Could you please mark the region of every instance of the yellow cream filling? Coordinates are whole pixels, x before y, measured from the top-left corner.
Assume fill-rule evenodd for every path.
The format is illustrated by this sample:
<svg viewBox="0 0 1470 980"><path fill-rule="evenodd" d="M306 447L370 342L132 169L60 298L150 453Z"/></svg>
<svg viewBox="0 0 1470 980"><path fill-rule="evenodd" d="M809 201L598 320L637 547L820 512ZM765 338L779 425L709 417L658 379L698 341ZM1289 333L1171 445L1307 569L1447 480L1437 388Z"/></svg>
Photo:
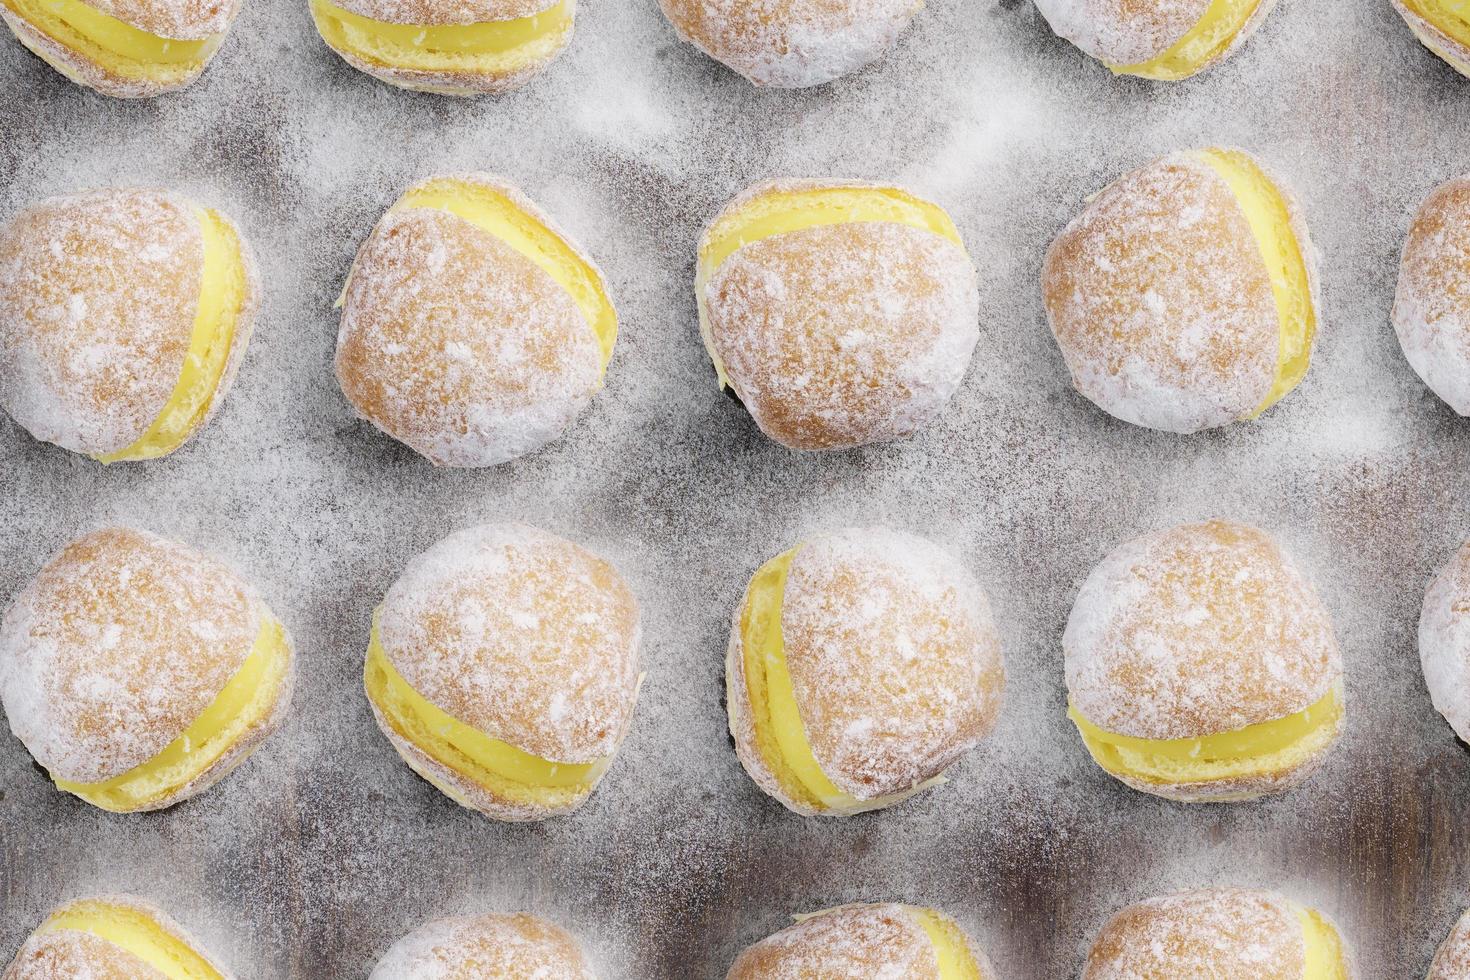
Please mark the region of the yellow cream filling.
<svg viewBox="0 0 1470 980"><path fill-rule="evenodd" d="M1470 47L1470 0L1402 0L1407 8L1463 47ZM1455 59L1448 56L1421 35L1421 40L1439 55L1452 63L1457 63Z"/></svg>
<svg viewBox="0 0 1470 980"><path fill-rule="evenodd" d="M757 750L787 796L813 807L847 814L885 807L940 781L930 780L905 792L864 800L840 790L821 769L807 736L784 654L781 617L786 580L798 546L770 560L757 571L749 584L740 622L745 680Z"/></svg>
<svg viewBox="0 0 1470 980"><path fill-rule="evenodd" d="M53 913L36 931L41 935L63 930L85 932L112 943L145 962L172 980L223 980L222 975L197 951L143 910L98 900L81 900L69 904Z"/></svg>
<svg viewBox="0 0 1470 980"><path fill-rule="evenodd" d="M380 642L377 617L375 613L366 660L364 681L367 694L393 730L436 762L511 802L551 806L589 790L601 777L612 761L610 757L584 764L562 763L540 758L459 721L418 693L394 668ZM414 769L451 798L465 804L464 795L431 772Z"/></svg>
<svg viewBox="0 0 1470 980"><path fill-rule="evenodd" d="M1342 691L1340 681L1312 706L1284 718L1198 738L1148 739L1115 734L1096 726L1069 703L1068 714L1077 727L1091 755L1102 768L1115 775L1157 784L1203 783L1254 777L1288 770L1312 757L1334 739L1343 713Z"/></svg>
<svg viewBox="0 0 1470 980"><path fill-rule="evenodd" d="M141 437L120 451L93 457L104 463L144 460L163 456L178 448L204 422L225 373L233 347L239 314L246 298L246 270L238 237L229 223L213 210L197 209L204 245L204 255L199 298L188 350L177 381L167 402Z"/></svg>
<svg viewBox="0 0 1470 980"><path fill-rule="evenodd" d="M1305 966L1303 980L1348 980L1348 973L1340 938L1336 930L1315 910L1298 907L1297 912L1303 928L1305 950Z"/></svg>
<svg viewBox="0 0 1470 980"><path fill-rule="evenodd" d="M1297 386L1308 369L1316 323L1305 259L1293 228L1289 208L1279 190L1247 154L1235 150L1207 149L1197 155L1228 183L1244 213L1270 277L1279 326L1278 364L1273 384L1264 400L1246 418L1257 417Z"/></svg>
<svg viewBox="0 0 1470 980"><path fill-rule="evenodd" d="M387 67L434 72L461 70L511 72L549 57L560 45L573 24L575 0L563 0L549 9L527 17L467 24L419 25L384 22L355 14L324 0L311 0L310 5L318 30L331 47Z"/></svg>
<svg viewBox="0 0 1470 980"><path fill-rule="evenodd" d="M78 0L0 0L11 11L47 37L117 76L133 79L150 79L158 74L158 69L182 65L197 65L207 61L223 40L223 33L195 40L172 39L152 34L107 14Z"/></svg>
<svg viewBox="0 0 1470 980"><path fill-rule="evenodd" d="M598 341L604 371L612 356L619 328L616 312L602 285L600 275L562 237L522 209L509 197L491 187L452 178L439 178L410 190L395 204L393 209L422 208L441 210L454 214L494 236L535 264L570 294Z"/></svg>
<svg viewBox="0 0 1470 980"><path fill-rule="evenodd" d="M1131 65L1107 65L1113 72L1158 80L1180 80L1194 75L1221 55L1231 44L1259 7L1261 0L1213 0L1207 11L1193 27L1171 47L1148 61Z"/></svg>
<svg viewBox="0 0 1470 980"><path fill-rule="evenodd" d="M965 248L954 222L942 208L897 188L833 187L796 190L770 190L720 217L702 238L697 260L696 292L702 336L715 366L720 387L728 387L728 377L713 344L705 298L708 282L727 258L746 245L773 236L819 226L863 222L881 222L901 224L933 232Z"/></svg>
<svg viewBox="0 0 1470 980"><path fill-rule="evenodd" d="M934 949L939 969L940 980L983 980L980 970L958 925L948 917L932 909L909 906L909 910L915 917L929 938Z"/></svg>
<svg viewBox="0 0 1470 980"><path fill-rule="evenodd" d="M112 812L133 812L167 796L199 777L235 746L248 729L269 715L275 708L278 692L290 665L290 653L283 626L262 609L262 622L250 654L210 705L183 732L152 759L124 773L104 781L87 783L56 779L56 787Z"/></svg>

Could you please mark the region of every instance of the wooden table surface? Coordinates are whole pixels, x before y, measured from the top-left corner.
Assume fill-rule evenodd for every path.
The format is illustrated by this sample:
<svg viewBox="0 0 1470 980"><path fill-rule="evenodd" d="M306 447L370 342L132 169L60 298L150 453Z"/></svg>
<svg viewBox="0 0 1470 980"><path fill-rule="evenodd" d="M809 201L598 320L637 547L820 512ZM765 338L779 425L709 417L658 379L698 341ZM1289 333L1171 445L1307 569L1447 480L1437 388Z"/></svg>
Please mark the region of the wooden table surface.
<svg viewBox="0 0 1470 980"><path fill-rule="evenodd" d="M1387 325L1400 243L1413 208L1437 182L1470 169L1470 85L1418 47L1385 0L1286 0L1232 62L1177 87L1116 79L1050 34L1027 2L933 0L888 59L855 77L809 92L759 92L675 40L650 0L587 0L571 51L543 78L509 98L466 102L395 92L344 66L321 46L300 0L250 0L205 79L184 94L143 103L110 102L69 85L6 37L0 45L0 219L46 194L101 184L167 184L236 216L261 258L267 295L254 342L225 409L196 442L166 461L106 468L41 444L0 420L0 602L13 595L67 538L105 522L135 523L217 552L252 578L296 635L302 673L290 721L247 765L202 797L158 815L109 816L53 791L14 738L0 739L0 960L57 901L95 890L151 895L194 929L244 978L363 978L391 941L426 918L458 911L526 908L554 916L583 937L606 978L719 978L740 948L804 912L858 899L942 905L986 945L1005 978L1075 977L1094 931L1121 904L1164 891L1222 883L1277 887L1336 916L1357 952L1362 978L1417 978L1470 895L1463 827L1470 804L1470 757L1431 708L1417 665L1414 629L1424 585L1468 532L1470 428L1423 389ZM730 611L752 569L812 529L884 523L932 536L965 558L991 592L1011 675L1000 728L942 787L891 811L838 822L798 819L758 793L730 751L722 710L722 661ZM458 526L514 517L581 540L615 560L642 599L647 677L632 734L602 788L578 814L532 826L498 825L451 804L404 768L374 727L359 684L371 610L410 556ZM1254 522L1278 534L1320 588L1347 657L1348 733L1323 770L1302 789L1266 802L1186 808L1127 791L1091 764L1064 715L1059 640L1078 583L1113 544L1143 531L1213 514ZM736 403L718 394L694 325L693 244L702 223L747 182L772 175L831 175L901 180L950 208L981 271L982 338L963 388L939 423L908 443L834 455L793 455L761 437ZM331 375L335 299L361 236L412 179L452 168L506 173L562 221L607 270L623 326L606 388L565 439L531 457L485 472L436 471L353 418ZM1323 333L1306 383L1259 421L1188 438L1148 432L1111 420L1073 393L1045 323L1036 285L1043 248L1085 197L1122 171L1174 148L1214 142L1253 148L1298 191L1323 258Z"/></svg>

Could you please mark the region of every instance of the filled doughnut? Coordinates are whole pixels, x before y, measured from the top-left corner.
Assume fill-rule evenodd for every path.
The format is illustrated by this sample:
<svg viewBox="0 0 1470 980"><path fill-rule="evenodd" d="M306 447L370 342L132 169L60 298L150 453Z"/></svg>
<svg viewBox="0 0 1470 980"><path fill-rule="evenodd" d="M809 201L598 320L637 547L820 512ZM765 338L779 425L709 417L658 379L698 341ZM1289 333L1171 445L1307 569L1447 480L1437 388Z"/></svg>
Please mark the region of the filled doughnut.
<svg viewBox="0 0 1470 980"><path fill-rule="evenodd" d="M1043 267L1043 293L1051 327L1078 391L1113 417L1151 428L1186 434L1258 416L1295 388L1307 370L1318 320L1316 257L1294 199L1246 152L1211 148L1174 153L1124 176L1092 198L1052 244Z"/></svg>
<svg viewBox="0 0 1470 980"><path fill-rule="evenodd" d="M1048 0L1035 0L1037 7L1055 32L1116 73L1170 82L1188 78L1228 58L1256 30L1275 4L1273 0Z"/></svg>
<svg viewBox="0 0 1470 980"><path fill-rule="evenodd" d="M308 0L319 35L331 49L353 67L399 88L456 96L500 94L520 87L547 67L570 42L574 27L576 0L468 0Z"/></svg>
<svg viewBox="0 0 1470 980"><path fill-rule="evenodd" d="M701 330L721 387L731 387L765 435L793 449L839 449L907 437L937 416L958 388L979 336L977 274L951 218L939 207L896 187L848 181L801 180L760 183L734 198L704 231L698 249L696 288Z"/></svg>
<svg viewBox="0 0 1470 980"><path fill-rule="evenodd" d="M1449 935L1438 949L1425 980L1470 980L1470 911L1467 911L1458 921Z"/></svg>
<svg viewBox="0 0 1470 980"><path fill-rule="evenodd" d="M1406 358L1425 384L1460 416L1470 415L1470 175L1447 181L1432 192L1416 213L1403 249L1396 296L1392 314L1394 328Z"/></svg>
<svg viewBox="0 0 1470 980"><path fill-rule="evenodd" d="M1095 568L1082 585L1063 636L1069 714L1094 760L1106 771L1134 789L1185 802L1245 800L1288 789L1312 774L1340 735L1344 712L1341 656L1325 609L1310 584L1269 536L1249 526L1216 520L1145 535L1120 545Z"/></svg>
<svg viewBox="0 0 1470 980"><path fill-rule="evenodd" d="M1423 600L1418 630L1418 638L1421 666L1433 705L1445 718L1461 740L1470 742L1470 542L1461 547L1430 585Z"/></svg>
<svg viewBox="0 0 1470 980"><path fill-rule="evenodd" d="M611 564L563 538L520 524L493 524L455 532L413 560L390 589L375 615L365 667L365 688L379 726L410 768L456 802L501 820L525 822L572 811L588 797L607 770L629 726L638 690L639 609L632 593Z"/></svg>
<svg viewBox="0 0 1470 980"><path fill-rule="evenodd" d="M107 463L164 456L186 443L217 409L229 389L249 341L260 294L252 253L228 217L168 192L136 189L106 189L52 197L23 210L0 229L0 405L32 436Z"/></svg>
<svg viewBox="0 0 1470 980"><path fill-rule="evenodd" d="M1393 0L1394 6L1423 45L1461 74L1470 77L1470 11L1460 0Z"/></svg>
<svg viewBox="0 0 1470 980"><path fill-rule="evenodd" d="M25 47L71 81L109 96L125 98L150 97L182 89L194 81L213 58L240 9L240 0L206 3L191 0L7 0L0 0L0 15Z"/></svg>
<svg viewBox="0 0 1470 980"><path fill-rule="evenodd" d="M796 980L800 978L903 978L907 980L994 980L997 976L984 953L951 917L935 909L890 903L849 905L797 917L797 923L743 950L729 971L726 980Z"/></svg>
<svg viewBox="0 0 1470 980"><path fill-rule="evenodd" d="M982 740L996 722L1005 681L1001 650L986 597L971 573L939 548L910 534L883 529L852 529L816 535L767 562L754 574L734 615L726 662L726 694L730 728L741 763L759 787L791 810L804 815L844 816L889 806L939 782L948 767Z"/></svg>
<svg viewBox="0 0 1470 980"><path fill-rule="evenodd" d="M172 918L150 903L132 896L110 895L71 901L53 910L22 946L0 980L228 980L229 976Z"/></svg>
<svg viewBox="0 0 1470 980"><path fill-rule="evenodd" d="M1124 908L1106 923L1090 951L1081 980L1173 980L1186 977L1219 980L1350 980L1354 975L1349 952L1335 925L1320 912L1272 892L1223 888L1194 891L1150 899Z"/></svg>
<svg viewBox="0 0 1470 980"><path fill-rule="evenodd" d="M600 387L617 337L617 318L600 271L531 201L498 177L473 173L430 178L410 188L377 224L357 254L344 293L335 367L342 389L359 416L440 466L492 466L542 447L562 433Z"/></svg>
<svg viewBox="0 0 1470 980"><path fill-rule="evenodd" d="M479 980L595 980L595 976L577 940L564 929L540 917L527 914L488 914L442 918L428 922L396 942L378 963L368 980Z"/></svg>
<svg viewBox="0 0 1470 980"><path fill-rule="evenodd" d="M783 88L800 88L820 85L857 70L882 57L922 6L922 0L763 0L757 4L738 0L659 0L664 13L679 36L756 85Z"/></svg>
<svg viewBox="0 0 1470 980"><path fill-rule="evenodd" d="M79 537L50 560L0 619L0 695L11 729L59 788L105 810L124 812L161 809L202 792L243 762L284 719L294 683L294 654L289 634L248 584L221 563L187 546L136 529L108 528Z"/></svg>

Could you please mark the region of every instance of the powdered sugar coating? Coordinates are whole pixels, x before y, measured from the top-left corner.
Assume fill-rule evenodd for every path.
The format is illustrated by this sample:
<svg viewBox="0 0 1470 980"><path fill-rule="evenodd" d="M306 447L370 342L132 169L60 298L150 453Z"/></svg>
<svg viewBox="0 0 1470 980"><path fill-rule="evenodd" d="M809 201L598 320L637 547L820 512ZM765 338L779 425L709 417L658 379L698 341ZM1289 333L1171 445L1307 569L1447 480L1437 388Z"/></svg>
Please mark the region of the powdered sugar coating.
<svg viewBox="0 0 1470 980"><path fill-rule="evenodd" d="M1217 980L1302 980L1307 963L1303 926L1294 903L1275 893L1231 888L1194 891L1150 899L1122 909L1104 927L1090 950L1081 980L1172 980L1186 978Z"/></svg>
<svg viewBox="0 0 1470 980"><path fill-rule="evenodd" d="M1425 681L1434 707L1444 716L1461 740L1470 742L1470 543L1463 544L1429 586L1424 597L1418 627L1419 654Z"/></svg>
<svg viewBox="0 0 1470 980"><path fill-rule="evenodd" d="M936 233L892 222L852 222L784 232L741 246L714 270L703 293L711 342L733 388L764 433L792 449L835 449L893 440L912 434L939 414L960 385L979 337L977 273L964 249ZM828 187L879 187L855 182L780 181L759 185L732 201L721 214L735 213L754 197L773 192Z"/></svg>
<svg viewBox="0 0 1470 980"><path fill-rule="evenodd" d="M360 416L441 466L492 466L532 451L556 438L586 405L601 382L601 353L597 337L570 293L540 267L489 232L448 211L420 207L393 208L383 216L359 251L344 296L336 360L338 382ZM566 240L536 206L500 178L477 173L429 178L408 191L445 179L483 185L511 198L519 208Z"/></svg>
<svg viewBox="0 0 1470 980"><path fill-rule="evenodd" d="M539 757L559 762L590 763L614 754L628 727L637 690L640 631L637 601L612 565L569 541L522 524L492 524L456 531L410 562L383 600L379 622L382 647L396 669L416 691L462 722Z"/></svg>
<svg viewBox="0 0 1470 980"><path fill-rule="evenodd" d="M379 962L368 980L596 980L594 975L575 938L559 926L536 916L525 914L488 914L447 918L431 921L400 939Z"/></svg>
<svg viewBox="0 0 1470 980"><path fill-rule="evenodd" d="M1121 735L1152 739L1199 737L1286 717L1319 701L1342 676L1341 654L1318 594L1270 536L1255 528L1219 519L1140 536L1117 547L1088 575L1076 599L1062 639L1068 693L1076 709L1095 725Z"/></svg>
<svg viewBox="0 0 1470 980"><path fill-rule="evenodd" d="M1212 0L1053 0L1034 0L1035 4L1057 35L1069 41L1091 56L1110 65L1128 66L1146 62L1163 53L1183 38L1211 8ZM1250 36L1275 4L1275 0L1261 0L1246 22L1223 50L1200 66L1200 70L1226 59Z"/></svg>
<svg viewBox="0 0 1470 980"><path fill-rule="evenodd" d="M1404 245L1392 317L1394 328L1407 359L1428 387L1462 416L1470 415L1470 175L1455 178L1435 188L1417 212Z"/></svg>
<svg viewBox="0 0 1470 980"><path fill-rule="evenodd" d="M1400 14L1418 39L1434 54L1461 74L1470 77L1470 48L1435 24L1407 6L1402 0L1392 0L1393 6Z"/></svg>
<svg viewBox="0 0 1470 980"><path fill-rule="evenodd" d="M907 791L938 775L982 740L998 718L1005 676L999 641L984 592L969 571L940 548L917 536L882 528L863 528L819 534L802 543L790 567L782 600L781 627L785 658L805 732L820 768L839 789L864 801ZM744 669L741 603L734 617L729 652L730 695L739 710L732 711L733 732L742 762L762 788L798 813L816 812L784 794L754 743Z"/></svg>
<svg viewBox="0 0 1470 980"><path fill-rule="evenodd" d="M891 46L922 5L922 0L659 0L662 9L679 36L759 86L798 88L820 85L854 71L879 58Z"/></svg>
<svg viewBox="0 0 1470 980"><path fill-rule="evenodd" d="M184 731L213 700L249 655L260 627L261 605L253 590L228 568L189 547L142 531L111 527L74 540L45 566L0 620L0 696L12 731L54 778L91 783L117 776L151 759Z"/></svg>
<svg viewBox="0 0 1470 980"><path fill-rule="evenodd" d="M1467 911L1457 922L1451 932L1438 949L1425 980L1470 980L1470 911Z"/></svg>
<svg viewBox="0 0 1470 980"><path fill-rule="evenodd" d="M1175 152L1124 176L1095 196L1053 243L1045 259L1043 286L1049 322L1079 392L1115 417L1151 428L1184 434L1237 421L1257 408L1272 389L1280 352L1279 318L1269 273L1244 212L1226 180L1193 151ZM1282 190L1307 270L1315 309L1315 255L1288 192Z"/></svg>
<svg viewBox="0 0 1470 980"><path fill-rule="evenodd" d="M199 300L204 248L196 205L164 190L102 189L49 198L19 213L0 232L0 405L35 437L83 454L102 455L128 447L144 433L171 397L190 345ZM250 247L235 231L245 268L245 291L226 368L209 404L206 421L227 394L252 332L260 288Z"/></svg>
<svg viewBox="0 0 1470 980"><path fill-rule="evenodd" d="M0 980L167 980L166 975L124 948L89 932L64 928L31 935L22 946ZM231 980L230 974L201 949L184 928L151 902L130 895L105 895L70 902L50 913L55 914L81 902L98 902L124 907L148 916L166 931L189 946L227 980Z"/></svg>
<svg viewBox="0 0 1470 980"><path fill-rule="evenodd" d="M397 24L430 25L459 25L503 21L528 17L550 9L561 0L333 0L334 5L353 13L378 21Z"/></svg>

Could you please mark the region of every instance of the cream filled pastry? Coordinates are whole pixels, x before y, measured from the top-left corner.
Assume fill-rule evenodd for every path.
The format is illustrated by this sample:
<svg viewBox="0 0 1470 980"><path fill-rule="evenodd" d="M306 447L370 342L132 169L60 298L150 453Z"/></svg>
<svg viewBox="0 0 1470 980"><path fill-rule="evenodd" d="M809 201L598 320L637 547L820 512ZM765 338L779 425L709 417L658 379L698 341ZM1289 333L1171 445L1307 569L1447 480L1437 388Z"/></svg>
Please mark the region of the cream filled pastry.
<svg viewBox="0 0 1470 980"><path fill-rule="evenodd" d="M588 797L607 770L629 726L638 690L639 611L635 598L611 564L567 540L521 524L494 524L457 531L414 559L390 589L374 618L365 665L364 686L379 726L408 766L456 802L502 820L525 822L572 811Z"/></svg>
<svg viewBox="0 0 1470 980"><path fill-rule="evenodd" d="M1393 4L1415 35L1427 49L1443 60L1462 75L1470 77L1470 0L1393 0Z"/></svg>
<svg viewBox="0 0 1470 980"><path fill-rule="evenodd" d="M699 0L659 0L664 13L680 37L760 87L799 88L820 85L857 70L881 57L922 7L922 0Z"/></svg>
<svg viewBox="0 0 1470 980"><path fill-rule="evenodd" d="M1035 0L1036 5L1056 33L1116 73L1172 82L1188 78L1229 57L1254 32L1274 6L1276 0Z"/></svg>
<svg viewBox="0 0 1470 980"><path fill-rule="evenodd" d="M935 419L958 388L979 336L977 274L954 224L943 209L898 187L847 181L796 180L759 183L732 200L704 231L698 249L696 288L701 331L721 387L731 387L765 435L795 450L840 449L903 438Z"/></svg>
<svg viewBox="0 0 1470 980"><path fill-rule="evenodd" d="M951 917L935 909L891 903L849 905L797 917L797 923L745 949L729 970L726 980L825 980L843 978L902 978L906 980L996 980L997 976L984 953Z"/></svg>
<svg viewBox="0 0 1470 980"><path fill-rule="evenodd" d="M240 0L205 3L187 0L0 0L0 15L24 46L70 80L110 96L128 98L149 97L185 88L201 74L222 43L241 6Z"/></svg>
<svg viewBox="0 0 1470 980"><path fill-rule="evenodd" d="M1428 196L1413 219L1402 253L1397 291L1392 313L1393 326L1407 360L1427 386L1460 416L1470 415L1470 176L1459 177L1442 184Z"/></svg>
<svg viewBox="0 0 1470 980"><path fill-rule="evenodd" d="M1434 707L1444 716L1461 740L1470 742L1470 543L1462 545L1430 585L1423 600L1418 631L1419 652L1424 678Z"/></svg>
<svg viewBox="0 0 1470 980"><path fill-rule="evenodd" d="M1092 757L1106 771L1134 789L1185 802L1219 802L1249 799L1291 788L1316 770L1340 734L1344 712L1341 657L1327 614L1311 585L1269 536L1249 526L1216 520L1144 535L1116 547L1087 577L1076 599L1062 640L1070 715Z"/></svg>
<svg viewBox="0 0 1470 980"><path fill-rule="evenodd" d="M290 636L250 586L220 562L182 544L136 530L109 527L76 539L49 561L0 619L0 698L12 730L59 788L105 810L124 812L160 809L202 792L243 762L282 721L291 700L295 664Z"/></svg>
<svg viewBox="0 0 1470 980"><path fill-rule="evenodd" d="M852 529L813 536L767 562L754 574L734 615L726 662L726 694L730 728L741 763L760 788L790 809L804 815L844 816L889 806L941 781L942 773L990 732L999 712L1005 677L1000 646L984 592L967 570L938 547L912 535L884 529Z"/></svg>
<svg viewBox="0 0 1470 980"><path fill-rule="evenodd" d="M1470 980L1470 911L1467 911L1458 921L1451 932L1438 949L1425 980Z"/></svg>
<svg viewBox="0 0 1470 980"><path fill-rule="evenodd" d="M378 963L368 980L572 980L596 980L591 967L577 940L564 929L540 917L527 914L488 914L442 918L427 923L397 941Z"/></svg>
<svg viewBox="0 0 1470 980"><path fill-rule="evenodd" d="M216 962L166 913L144 900L130 896L112 895L74 900L56 908L28 938L0 980L230 980L230 975Z"/></svg>
<svg viewBox="0 0 1470 980"><path fill-rule="evenodd" d="M1257 417L1292 390L1306 373L1318 324L1316 256L1295 201L1249 154L1234 149L1210 148L1174 153L1124 176L1096 195L1054 241L1043 264L1043 293L1051 328L1078 391L1114 417L1150 428L1185 433Z"/></svg>
<svg viewBox="0 0 1470 980"><path fill-rule="evenodd" d="M330 48L355 68L397 87L441 94L464 96L502 93L518 88L546 68L571 41L577 0L308 0L318 32Z"/></svg>
<svg viewBox="0 0 1470 980"><path fill-rule="evenodd" d="M600 270L538 208L511 185L484 173L432 177L410 188L381 219L359 251L343 293L335 368L342 390L360 416L438 465L467 467L495 465L539 448L559 436L599 389L617 337L617 317Z"/></svg>
<svg viewBox="0 0 1470 980"><path fill-rule="evenodd" d="M1322 913L1273 892L1224 888L1188 892L1150 899L1125 908L1112 917L1103 928L1090 950L1081 980L1178 980L1183 977L1216 980L1353 980L1350 952L1334 924Z"/></svg>
<svg viewBox="0 0 1470 980"><path fill-rule="evenodd" d="M259 286L252 254L233 223L221 214L164 191L109 189L52 197L20 212L0 230L0 405L32 436L107 463L150 459L169 454L189 440L216 411L230 387L249 340L258 303Z"/></svg>

